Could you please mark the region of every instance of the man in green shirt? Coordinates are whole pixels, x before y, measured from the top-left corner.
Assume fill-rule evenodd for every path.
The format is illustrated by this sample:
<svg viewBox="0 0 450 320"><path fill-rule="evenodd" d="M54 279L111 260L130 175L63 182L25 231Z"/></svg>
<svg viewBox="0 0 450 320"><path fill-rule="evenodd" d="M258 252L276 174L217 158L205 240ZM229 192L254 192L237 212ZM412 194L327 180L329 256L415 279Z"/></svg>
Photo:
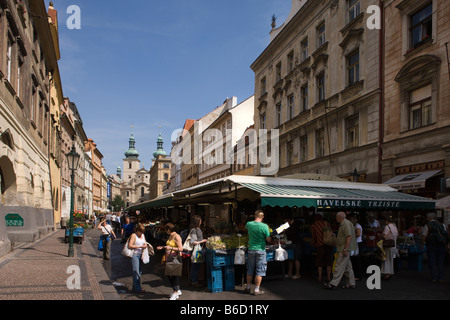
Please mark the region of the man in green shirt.
<svg viewBox="0 0 450 320"><path fill-rule="evenodd" d="M259 289L262 281L262 277L266 275L267 266L265 245L266 247L266 241L271 242L270 232L267 224L263 223L264 213L262 210L257 210L254 216L256 220L246 223L246 229L248 230L249 244L247 262L247 286L244 292L250 293L253 276L255 277L255 286L254 295L260 295L265 292Z"/></svg>
<svg viewBox="0 0 450 320"><path fill-rule="evenodd" d="M339 224L339 228L336 240L337 240L336 252L337 256L333 278L326 287L329 289L335 289L339 284L344 274L347 279L347 283L342 288L355 288L355 279L351 261L350 258L351 252L355 252L357 247L356 242L355 230L353 225L350 221L346 219L346 214L343 212L337 212L336 219Z"/></svg>

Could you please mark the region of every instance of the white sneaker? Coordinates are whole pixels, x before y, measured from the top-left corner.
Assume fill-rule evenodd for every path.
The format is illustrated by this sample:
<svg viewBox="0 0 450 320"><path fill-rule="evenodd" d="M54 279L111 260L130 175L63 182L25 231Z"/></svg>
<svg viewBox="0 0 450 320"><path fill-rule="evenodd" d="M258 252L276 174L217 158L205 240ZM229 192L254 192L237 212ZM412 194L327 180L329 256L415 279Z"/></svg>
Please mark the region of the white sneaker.
<svg viewBox="0 0 450 320"><path fill-rule="evenodd" d="M175 293L172 293L170 296L169 300L177 300L179 297L179 295Z"/></svg>
<svg viewBox="0 0 450 320"><path fill-rule="evenodd" d="M180 296L182 295L182 291L180 290L179 289L177 293L179 297Z"/></svg>

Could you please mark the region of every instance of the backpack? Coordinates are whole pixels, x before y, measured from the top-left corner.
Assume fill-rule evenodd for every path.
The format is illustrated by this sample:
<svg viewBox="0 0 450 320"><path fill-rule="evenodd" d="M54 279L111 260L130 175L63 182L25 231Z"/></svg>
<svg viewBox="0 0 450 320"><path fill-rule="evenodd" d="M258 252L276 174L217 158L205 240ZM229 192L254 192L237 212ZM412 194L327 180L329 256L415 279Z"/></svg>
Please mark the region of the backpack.
<svg viewBox="0 0 450 320"><path fill-rule="evenodd" d="M428 237L427 239L431 245L438 246L442 246L448 244L449 240L448 232L447 231L442 224L436 221L435 221L428 223Z"/></svg>

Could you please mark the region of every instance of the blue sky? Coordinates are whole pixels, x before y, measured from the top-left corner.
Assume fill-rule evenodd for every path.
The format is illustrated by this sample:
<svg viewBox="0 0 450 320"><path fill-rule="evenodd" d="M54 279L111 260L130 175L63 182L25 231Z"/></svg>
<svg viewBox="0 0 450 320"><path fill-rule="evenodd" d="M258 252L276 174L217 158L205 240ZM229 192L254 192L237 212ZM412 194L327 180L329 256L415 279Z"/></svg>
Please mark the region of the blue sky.
<svg viewBox="0 0 450 320"><path fill-rule="evenodd" d="M170 142L172 131L182 127L186 119L198 119L222 103L227 97L236 96L239 103L254 94L254 73L249 67L269 43L269 34L272 14L277 16L277 26L281 25L289 14L292 0L167 0L163 1L145 0L53 0L54 6L58 11L61 58L59 63L64 95L77 104L87 135L95 141L104 156L103 162L108 174L115 173L117 165L122 166L122 160L127 149L132 124L140 161L147 170L151 164L152 154L156 149L156 142L160 125L166 152L170 153ZM81 10L81 30L71 30L65 25L71 14L66 11L70 5L77 5ZM47 7L50 0L45 0Z"/></svg>

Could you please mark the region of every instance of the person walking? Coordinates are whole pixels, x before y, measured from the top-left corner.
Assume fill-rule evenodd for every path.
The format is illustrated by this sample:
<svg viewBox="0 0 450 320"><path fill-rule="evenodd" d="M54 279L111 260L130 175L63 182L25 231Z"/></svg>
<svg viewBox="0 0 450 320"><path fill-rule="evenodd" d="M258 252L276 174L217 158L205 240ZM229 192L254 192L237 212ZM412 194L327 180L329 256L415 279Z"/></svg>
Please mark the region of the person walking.
<svg viewBox="0 0 450 320"><path fill-rule="evenodd" d="M286 277L294 280L302 278L300 272L301 268L302 248L302 243L301 232L299 224L292 217L291 219L287 218L284 222L288 222L290 227L285 231L288 240L292 241L292 244L294 244L293 256L293 260L288 259L288 272ZM295 275L293 273L295 265Z"/></svg>
<svg viewBox="0 0 450 320"><path fill-rule="evenodd" d="M249 242L247 262L247 286L243 292L251 293L251 285L254 276L255 286L253 294L258 295L264 294L264 291L260 290L260 288L262 281L262 277L266 276L267 266L265 245L266 247L266 241L271 243L272 239L267 224L263 223L264 213L262 210L257 210L254 216L254 220L247 223L245 227L248 232Z"/></svg>
<svg viewBox="0 0 450 320"><path fill-rule="evenodd" d="M323 218L321 214L315 214L314 219L315 220L311 227L312 241L311 245L316 248L316 265L318 272L318 282L322 283L323 268L326 268L327 279L325 283L329 283L331 280L331 275L333 260L333 247L324 244L323 237L324 239L324 230L332 229L331 228L328 223Z"/></svg>
<svg viewBox="0 0 450 320"><path fill-rule="evenodd" d="M128 244L128 248L133 250L133 255L131 260L132 264L133 276L133 282L132 293L143 293L146 291L141 288L142 263L143 265L142 256L143 250L147 248L147 242L144 234L145 232L145 226L142 224L137 224L135 233L131 234Z"/></svg>
<svg viewBox="0 0 450 320"><path fill-rule="evenodd" d="M127 214L127 216L125 216L125 222L122 227L121 231L122 243L125 243L129 237L130 237L134 230L135 225L133 224L135 223L130 222L130 218Z"/></svg>
<svg viewBox="0 0 450 320"><path fill-rule="evenodd" d="M344 274L347 279L346 284L341 287L344 288L356 288L355 279L350 256L351 251L356 251L356 242L355 229L352 223L346 219L346 215L345 212L337 212L336 219L339 224L338 233L336 239L337 245L336 249L337 255L335 269L332 280L325 286L328 289L336 289L340 283Z"/></svg>
<svg viewBox="0 0 450 320"><path fill-rule="evenodd" d="M396 243L398 235L398 230L395 224L392 216L387 216L385 219L385 225L381 236L383 240L394 240L394 247L385 247L383 248L385 252L386 258L383 262L382 260L381 273L384 275L382 279L385 280L389 280L393 276L394 272L394 260L396 252Z"/></svg>
<svg viewBox="0 0 450 320"><path fill-rule="evenodd" d="M208 239L203 239L203 234L200 228L202 221L201 217L199 215L195 215L191 219L190 230L189 234L190 236L190 244L193 248L196 245L206 243ZM191 263L190 280L190 285L196 287L200 287L200 284L198 282L198 277L201 265L200 263Z"/></svg>
<svg viewBox="0 0 450 320"><path fill-rule="evenodd" d="M111 243L113 239L111 235L115 238L116 237L114 232L112 229L111 225L107 224L106 219L102 219L100 223L97 228L102 231L103 251L103 259L105 260L109 260L110 258L111 247Z"/></svg>
<svg viewBox="0 0 450 320"><path fill-rule="evenodd" d="M426 225L424 226L421 241L421 251L425 243L427 247L427 255L429 262L429 266L431 277L433 282L444 282L445 259L447 247L449 242L448 235L445 225L436 220L436 213L431 212L426 215L427 221Z"/></svg>
<svg viewBox="0 0 450 320"><path fill-rule="evenodd" d="M363 244L362 240L363 232L362 227L360 224L356 215L353 215L350 219L350 220L353 224L355 228L355 233L357 246L357 250L355 254L351 257L352 265L354 265L355 282L361 280L363 275L362 266L362 256Z"/></svg>
<svg viewBox="0 0 450 320"><path fill-rule="evenodd" d="M180 235L175 231L175 226L171 223L167 223L164 228L169 237L166 243L166 246L160 246L156 248L159 250L166 250L166 262L167 260L167 256L173 254L180 255L183 250L182 240ZM168 276L171 285L173 289L173 291L169 299L172 300L176 300L182 295L182 291L180 289L180 276Z"/></svg>

